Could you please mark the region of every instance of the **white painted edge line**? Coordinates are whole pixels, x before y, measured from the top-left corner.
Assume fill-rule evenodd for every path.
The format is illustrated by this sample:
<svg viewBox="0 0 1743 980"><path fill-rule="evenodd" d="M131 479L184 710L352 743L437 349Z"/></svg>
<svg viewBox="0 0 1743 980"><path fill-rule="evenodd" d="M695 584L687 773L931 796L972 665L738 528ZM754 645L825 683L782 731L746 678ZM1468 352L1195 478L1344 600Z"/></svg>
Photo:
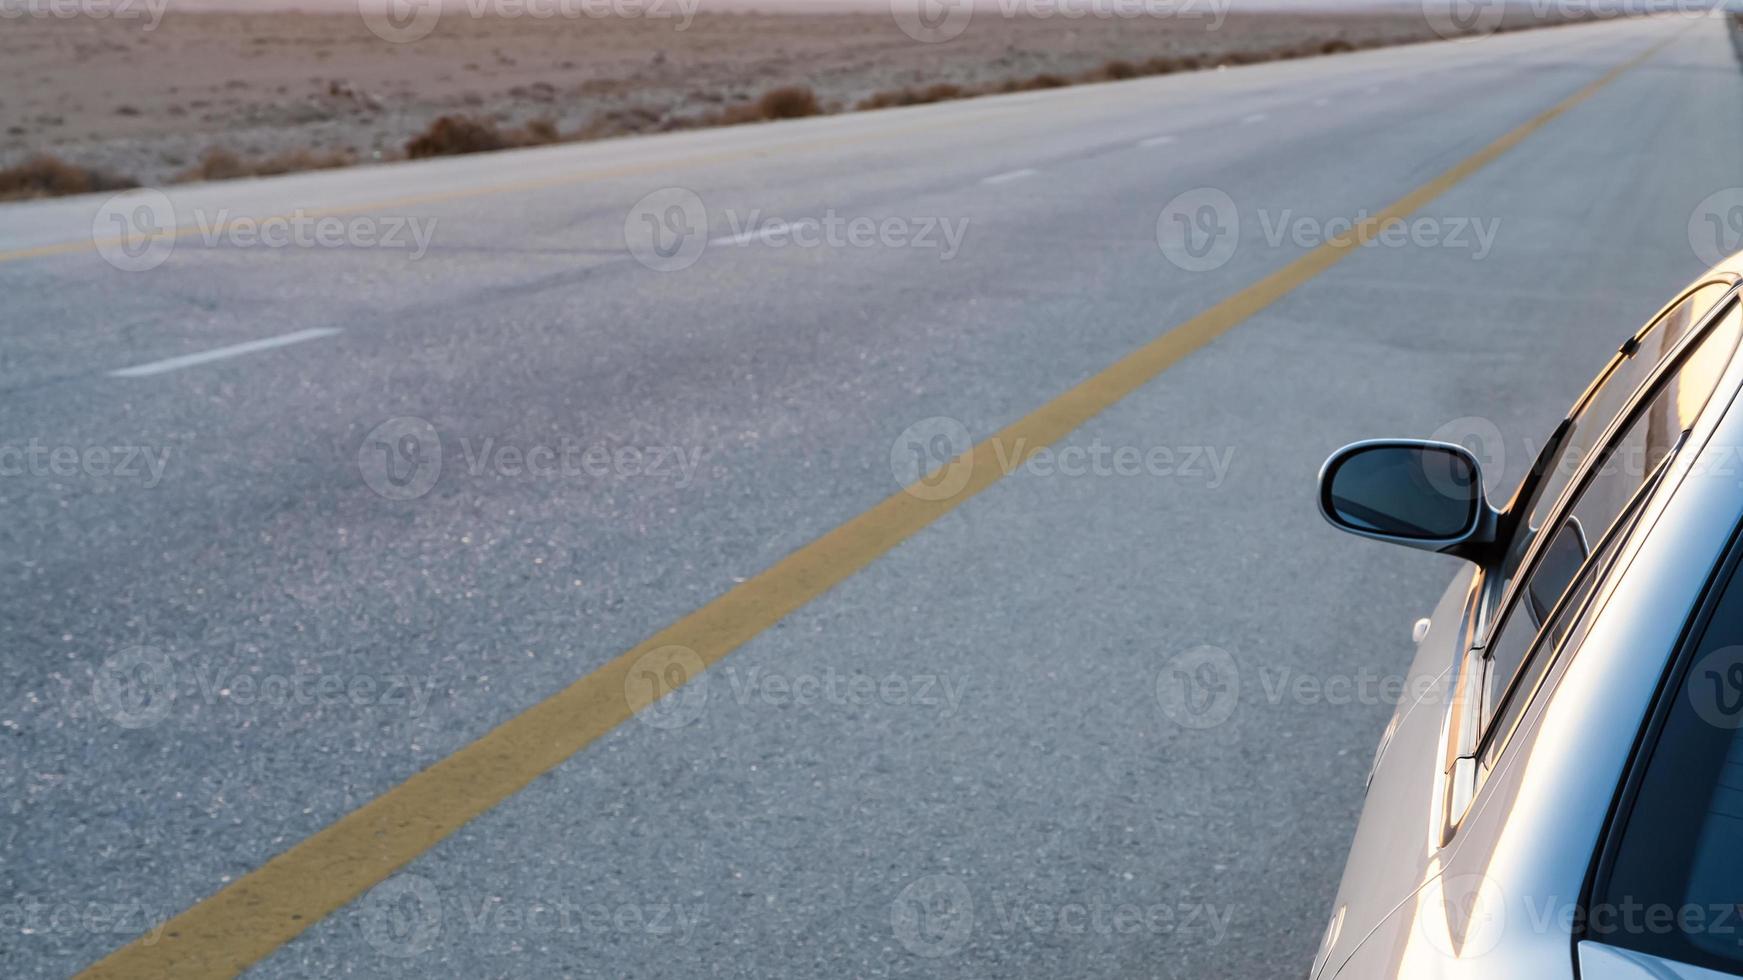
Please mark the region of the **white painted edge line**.
<svg viewBox="0 0 1743 980"><path fill-rule="evenodd" d="M1255 113L1244 117L1240 120L1242 124L1254 124L1265 121L1269 116L1264 113Z"/></svg>
<svg viewBox="0 0 1743 980"><path fill-rule="evenodd" d="M274 337L227 346L110 371L108 376L131 378L151 376L192 366L336 335L342 332L339 328L313 328Z"/></svg>
<svg viewBox="0 0 1743 980"><path fill-rule="evenodd" d="M1177 138L1167 135L1161 135L1148 138L1138 141L1137 147L1150 147L1174 143Z"/></svg>
<svg viewBox="0 0 1743 980"><path fill-rule="evenodd" d="M1004 183L1021 179L1036 175L1038 171L1031 168L1023 168L982 178L981 183L991 185Z"/></svg>

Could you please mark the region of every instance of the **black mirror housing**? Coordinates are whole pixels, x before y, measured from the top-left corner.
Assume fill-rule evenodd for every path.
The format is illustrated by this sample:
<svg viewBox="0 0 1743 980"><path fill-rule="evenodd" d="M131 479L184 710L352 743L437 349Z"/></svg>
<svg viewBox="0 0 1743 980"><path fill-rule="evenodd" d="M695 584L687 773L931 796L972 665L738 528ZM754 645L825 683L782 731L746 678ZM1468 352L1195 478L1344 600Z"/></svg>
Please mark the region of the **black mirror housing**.
<svg viewBox="0 0 1743 980"><path fill-rule="evenodd" d="M1320 471L1318 496L1320 512L1330 524L1350 533L1420 549L1481 561L1495 541L1499 516L1484 495L1481 467L1474 455L1460 445L1426 440L1388 439L1351 443L1331 455Z"/></svg>

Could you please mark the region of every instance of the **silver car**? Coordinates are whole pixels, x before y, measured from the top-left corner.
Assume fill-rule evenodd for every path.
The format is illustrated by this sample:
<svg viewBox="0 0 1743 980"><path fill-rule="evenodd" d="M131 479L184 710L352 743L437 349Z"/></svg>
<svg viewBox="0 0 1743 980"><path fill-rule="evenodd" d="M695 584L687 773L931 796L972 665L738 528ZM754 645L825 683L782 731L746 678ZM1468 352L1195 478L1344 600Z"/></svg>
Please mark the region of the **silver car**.
<svg viewBox="0 0 1743 980"><path fill-rule="evenodd" d="M1530 472L1509 501L1488 500L1477 456L1461 445L1401 439L1356 443L1333 454L1320 473L1319 503L1326 520L1351 533L1469 560L1418 632L1406 696L1385 730L1370 773L1367 800L1311 978L1706 978L1743 975L1743 469L1741 254L1700 278L1625 343L1549 437Z"/></svg>

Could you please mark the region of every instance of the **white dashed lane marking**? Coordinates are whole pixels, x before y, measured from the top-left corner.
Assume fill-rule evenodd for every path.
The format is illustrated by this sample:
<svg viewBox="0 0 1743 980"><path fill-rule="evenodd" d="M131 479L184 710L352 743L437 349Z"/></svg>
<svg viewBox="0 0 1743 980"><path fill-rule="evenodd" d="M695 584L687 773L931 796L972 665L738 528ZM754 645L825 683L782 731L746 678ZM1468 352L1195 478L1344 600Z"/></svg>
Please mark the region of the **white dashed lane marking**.
<svg viewBox="0 0 1743 980"><path fill-rule="evenodd" d="M135 378L151 376L202 364L332 336L343 332L336 328L312 328L270 338L242 343L128 367L108 372L113 377Z"/></svg>

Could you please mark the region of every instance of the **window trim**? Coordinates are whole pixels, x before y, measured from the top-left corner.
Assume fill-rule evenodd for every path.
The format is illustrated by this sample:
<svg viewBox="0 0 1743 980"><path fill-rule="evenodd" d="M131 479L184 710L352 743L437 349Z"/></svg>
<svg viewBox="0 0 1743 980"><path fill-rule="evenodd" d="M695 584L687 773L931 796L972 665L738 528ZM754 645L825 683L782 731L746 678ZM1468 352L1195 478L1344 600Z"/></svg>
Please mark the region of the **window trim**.
<svg viewBox="0 0 1743 980"><path fill-rule="evenodd" d="M1576 632L1570 628L1550 650L1543 649L1548 637L1548 625L1558 621L1580 584L1587 580L1587 573L1598 581L1580 600L1580 608L1571 611L1576 622L1588 614L1592 605L1602 599L1600 586L1610 576L1623 552L1617 539L1633 534L1646 510L1648 499L1661 485L1674 459L1689 439L1685 429L1671 450L1624 505L1618 517L1588 552L1588 560L1547 614L1521 660L1520 669L1497 698L1489 724L1479 732L1472 755L1478 762L1479 773L1485 770L1480 761L1492 746L1497 755L1504 752L1525 718L1522 710L1503 731L1498 723L1514 698L1523 698L1526 706L1535 700L1547 681L1556 661L1565 653ZM1525 676L1525 666L1541 656L1549 658L1546 669L1538 673L1529 690L1522 689L1520 682ZM1600 555L1614 544L1619 546L1603 560L1602 567L1591 568L1590 555ZM1481 662L1486 665L1491 662L1485 657Z"/></svg>
<svg viewBox="0 0 1743 980"><path fill-rule="evenodd" d="M1472 588L1479 601L1469 627L1468 647L1462 656L1443 740L1442 779L1457 780L1460 759L1478 760L1493 728L1494 714L1484 721L1489 647L1520 600L1521 585L1534 572L1549 536L1538 536L1523 555L1517 571L1504 590L1498 588L1498 566L1482 564ZM1606 424L1597 443L1608 448L1668 373L1681 364L1694 345L1700 343L1734 304L1743 309L1743 277L1708 279L1684 291L1622 345L1619 355L1632 351L1680 303L1699 289L1714 285L1729 285L1727 291L1709 308L1669 354L1662 358L1629 396L1622 409ZM1560 423L1505 510L1501 524L1503 534L1525 518L1520 509L1546 473L1547 461L1557 454L1574 419L1612 375L1621 358L1614 357ZM1610 453L1590 453L1551 507L1550 522L1564 517L1595 469ZM1452 792L1448 787L1441 834L1443 843L1451 838L1462 816L1451 808ZM1520 669L1495 704L1504 706L1528 658L1535 652L1540 639L1535 636ZM1731 362L1743 357L1742 341ZM1680 440L1669 460L1685 447ZM1710 394L1703 413L1713 404ZM1502 593L1491 600L1492 591Z"/></svg>
<svg viewBox="0 0 1743 980"><path fill-rule="evenodd" d="M1529 516L1524 506L1542 482L1574 426L1574 421L1665 318L1701 290L1720 284L1729 287L1702 315L1679 342L1677 348L1661 359L1629 396L1615 418L1604 429L1599 443L1609 443L1616 420L1631 415L1644 395L1685 354L1688 348L1713 327L1728 304L1743 296L1743 278L1729 275L1708 278L1686 288L1623 342L1557 424L1520 486L1503 508L1497 534L1498 540L1511 541ZM1489 608L1475 645L1485 650L1498 631L1503 614L1517 599L1517 585L1534 567L1543 544L1540 538L1521 556L1518 572ZM1551 505L1549 526L1564 516L1590 464L1589 458Z"/></svg>
<svg viewBox="0 0 1743 980"><path fill-rule="evenodd" d="M1704 340L1724 314L1740 303L1741 287L1734 284L1704 315L1629 395L1621 410L1605 426L1593 444L1603 447L1603 451L1588 455L1551 507L1545 526L1558 525L1582 493L1594 470L1608 460L1612 443L1668 374L1680 367L1695 346ZM1519 601L1523 584L1537 569L1547 542L1554 535L1542 535L1533 540L1521 559L1515 575L1495 605L1494 612L1475 646L1486 652ZM1525 484L1509 503L1502 534L1517 534L1527 515L1523 511L1526 488ZM1571 427L1572 421L1622 360L1619 353L1557 428ZM1552 440L1533 467L1531 483L1534 490L1545 474L1546 459L1540 458L1565 439L1565 431L1560 438ZM1663 314L1630 340L1623 349L1632 349L1663 318ZM1737 351L1743 351L1742 341Z"/></svg>
<svg viewBox="0 0 1743 980"><path fill-rule="evenodd" d="M1600 449L1588 455L1554 504L1543 526L1554 527L1567 518L1598 472L1614 453L1616 440L1633 424L1673 373L1681 368L1727 314L1736 309L1743 313L1739 287L1733 286L1687 333L1638 386L1615 417L1608 422L1594 443ZM1491 645L1529 597L1525 586L1538 569L1555 534L1539 535L1527 550L1481 641L1483 673L1480 687L1473 692L1480 702L1486 702L1492 664ZM1470 756L1479 758L1484 746L1493 739L1494 720L1515 692L1527 664L1542 651L1543 627L1541 623L1517 668L1491 706L1482 703L1475 713L1476 730ZM1686 444L1686 429L1666 456L1643 481L1641 490L1632 496L1590 554L1601 548L1639 500L1639 492L1656 487L1667 465ZM1571 582L1543 622L1554 621L1572 588ZM1733 361L1743 349L1743 336L1730 356ZM1703 403L1702 413L1717 391L1716 386ZM1643 331L1629 342L1633 345L1650 331ZM1580 581L1586 569L1584 564L1573 581Z"/></svg>

